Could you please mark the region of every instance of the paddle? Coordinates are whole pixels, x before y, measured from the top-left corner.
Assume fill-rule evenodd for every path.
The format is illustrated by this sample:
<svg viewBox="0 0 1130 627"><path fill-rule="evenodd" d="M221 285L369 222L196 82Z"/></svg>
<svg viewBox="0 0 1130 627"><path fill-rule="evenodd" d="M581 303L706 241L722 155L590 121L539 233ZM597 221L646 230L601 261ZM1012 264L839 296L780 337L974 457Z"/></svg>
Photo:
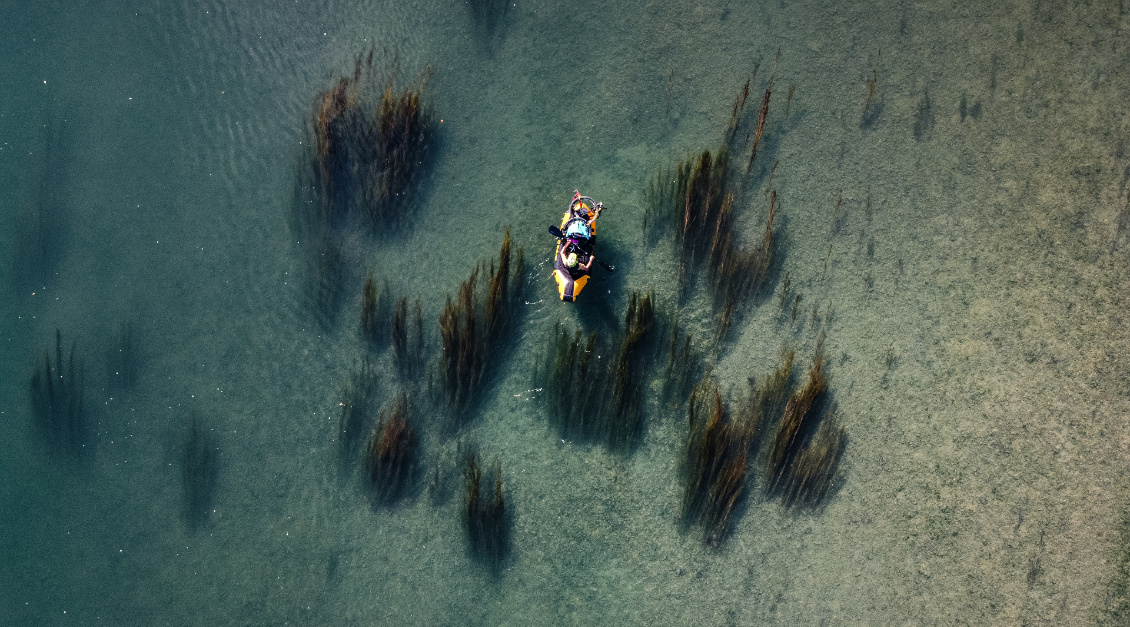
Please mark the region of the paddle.
<svg viewBox="0 0 1130 627"><path fill-rule="evenodd" d="M556 237L560 241L564 241L565 237L564 235L558 227L550 225L548 231L552 235ZM615 271L615 268L599 259L595 261L603 268L610 273Z"/></svg>

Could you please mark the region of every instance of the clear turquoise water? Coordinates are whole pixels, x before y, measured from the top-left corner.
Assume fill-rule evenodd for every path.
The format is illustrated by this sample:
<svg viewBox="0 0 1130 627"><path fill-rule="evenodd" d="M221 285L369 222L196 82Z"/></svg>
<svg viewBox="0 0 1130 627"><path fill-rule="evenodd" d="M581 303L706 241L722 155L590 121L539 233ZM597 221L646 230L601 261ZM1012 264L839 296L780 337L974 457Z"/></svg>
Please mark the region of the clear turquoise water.
<svg viewBox="0 0 1130 627"><path fill-rule="evenodd" d="M0 307L0 615L7 624L1087 624L1104 621L1118 598L1127 465L1126 238L1118 223L1127 195L1128 10L1113 3L1016 3L981 9L934 3L514 3L493 41L474 29L467 7L445 3L223 3L193 1L0 7L9 34L0 71L0 191L4 284ZM720 142L734 96L759 60L759 78L777 77L765 159L777 160L782 266L803 298L799 325L784 321L775 295L746 312L714 370L730 390L771 369L782 344L809 356L817 338L811 306L825 316L832 391L849 434L842 486L821 512L796 514L755 496L721 550L679 530L681 422L650 401L648 437L630 457L555 437L527 374L557 319L591 321L621 310L629 289L652 289L670 302L671 249L647 249L640 226L644 190L655 169ZM455 499L437 504L423 494L391 510L372 510L357 483L339 476L333 438L341 386L363 352L354 324L361 277L370 268L421 301L433 340L438 310L507 224L534 266L521 337L465 438L501 461L515 515L513 556L499 577L492 577L467 555ZM352 235L344 243L350 286L337 324L322 328L306 306L308 249L287 226L295 173L312 98L371 46L410 76L434 64L429 96L442 123L435 162L413 228L379 241ZM96 431L77 463L51 455L33 427L27 381L56 327L86 350ZM554 302L547 270L552 241L544 232L576 187L609 205L599 231L616 276L596 276L576 308ZM195 414L212 428L220 457L213 513L199 530L185 525L179 459L186 422ZM142 359L138 385L114 395L101 390L101 356L122 321L133 321ZM55 229L46 276L22 282L21 238L46 182ZM458 443L434 434L425 441L427 460L450 458ZM742 214L742 233L757 238L766 208L755 203ZM882 109L872 125L860 124L871 77ZM683 315L696 328L710 328L710 311L690 308ZM469 206L489 245L467 241ZM797 87L787 120L781 104L790 85Z"/></svg>

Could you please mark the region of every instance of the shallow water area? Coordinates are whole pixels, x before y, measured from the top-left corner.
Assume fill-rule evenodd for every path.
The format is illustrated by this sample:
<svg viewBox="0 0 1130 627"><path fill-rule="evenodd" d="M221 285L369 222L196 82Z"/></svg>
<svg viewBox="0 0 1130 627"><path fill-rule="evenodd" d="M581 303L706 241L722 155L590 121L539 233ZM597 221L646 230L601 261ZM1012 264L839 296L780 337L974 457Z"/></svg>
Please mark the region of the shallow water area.
<svg viewBox="0 0 1130 627"><path fill-rule="evenodd" d="M1130 8L1117 3L1004 3L988 9L936 3L490 3L487 23L467 4L358 2L159 2L0 8L11 34L0 105L0 333L0 613L12 624L1118 624L1125 620L1130 564L1128 485L1126 274L1130 269L1130 161L1126 151ZM643 431L627 451L563 435L550 421L540 370L559 322L609 337L620 331L631 291L652 292L662 311L677 313L727 399L774 370L782 347L796 350L795 380L803 381L822 336L829 404L848 436L831 494L815 508L789 508L767 493L761 462L752 465L731 532L715 546L683 523L686 401L665 396L662 362L643 381ZM351 215L330 232L335 264L296 217L297 182L309 176L315 100L372 49L376 72L406 86L429 75L423 94L435 113L435 139L404 225L373 230ZM752 247L763 235L772 191L777 194L772 265L764 288L739 307L726 339L713 342L720 320L703 286L679 292L679 251L670 237L648 238L643 227L649 184L661 169L721 146L736 96L752 75L747 113L755 119L766 88L773 92L758 153L734 217L737 244ZM407 495L391 505L375 504L357 456L342 455L341 416L351 378L369 355L380 407L392 400L399 382L391 348L369 349L359 330L363 283L368 273L422 309L425 371L414 378L420 458ZM476 264L496 257L505 227L527 260L513 332L493 348L480 399L461 423L437 400L441 313ZM574 189L605 203L597 255L616 271L595 270L577 304L558 302L550 274L554 243L545 226L558 223ZM485 564L467 547L460 456L470 448L503 471L510 549L498 565ZM85 420L76 452L37 418L29 383L45 358L63 373L73 345L84 379ZM325 275L339 288L328 301L317 294Z"/></svg>

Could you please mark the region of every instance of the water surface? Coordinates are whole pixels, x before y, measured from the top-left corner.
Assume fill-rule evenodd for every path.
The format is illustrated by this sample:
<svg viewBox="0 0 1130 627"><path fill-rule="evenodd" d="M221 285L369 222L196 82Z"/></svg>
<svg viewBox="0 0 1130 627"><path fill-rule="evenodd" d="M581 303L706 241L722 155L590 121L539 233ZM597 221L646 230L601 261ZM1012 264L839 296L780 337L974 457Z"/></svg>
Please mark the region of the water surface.
<svg viewBox="0 0 1130 627"><path fill-rule="evenodd" d="M492 32L476 25L467 6L438 2L187 2L55 4L0 9L10 34L0 75L0 200L3 204L0 405L0 602L10 624L1085 624L1117 620L1126 589L1127 343L1125 324L1127 253L1127 10L1113 3L1003 3L992 9L934 3L516 2ZM755 490L730 539L717 549L678 527L684 419L652 398L646 440L628 456L557 437L528 374L559 319L593 325L622 311L629 290L650 290L672 305L673 248L646 243L641 226L646 185L658 168L720 143L735 95L757 65L754 100L772 75L775 87L757 191L778 190L778 266L768 293L748 308L713 362L719 384L732 391L773 368L781 346L794 347L802 369L824 330L831 390L849 437L838 490L819 511L791 511ZM425 459L451 457L462 439L501 461L514 517L512 557L497 577L472 560L458 519L459 499L410 498L393 509L372 509L357 478L341 477L334 438L342 386L365 351L355 327L362 279L370 269L421 302L434 351L439 310L477 261L494 254L506 225L531 262L523 326L474 421L458 437L429 432ZM336 319L323 325L308 305L310 248L288 221L314 97L369 49L408 80L434 65L427 95L442 123L412 224L384 237L344 234L347 290ZM87 356L92 434L78 460L53 453L33 423L27 381L57 328ZM553 241L545 232L576 188L608 204L599 232L616 275L596 275L577 306L556 303L546 269ZM207 425L219 457L213 510L199 526L186 521L180 465L185 431L194 415ZM141 357L135 386L106 386L105 353L120 323L131 321ZM768 205L755 192L738 219L743 237L759 238ZM776 298L785 272L802 303L796 323ZM695 330L711 328L711 309L691 303L681 314ZM42 247L26 245L35 210L51 225Z"/></svg>

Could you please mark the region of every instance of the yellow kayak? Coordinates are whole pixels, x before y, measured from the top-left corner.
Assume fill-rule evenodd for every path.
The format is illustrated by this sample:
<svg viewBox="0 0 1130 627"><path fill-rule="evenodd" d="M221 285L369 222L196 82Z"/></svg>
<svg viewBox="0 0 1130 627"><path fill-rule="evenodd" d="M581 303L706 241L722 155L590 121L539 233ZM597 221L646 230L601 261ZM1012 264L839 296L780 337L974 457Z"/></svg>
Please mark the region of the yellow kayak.
<svg viewBox="0 0 1130 627"><path fill-rule="evenodd" d="M595 221L603 208L603 204L594 202L592 198L581 195L579 191L575 191L573 198L563 216L558 230L550 229L551 233L558 237L554 258L554 277L561 301L573 302L588 282L592 264L595 259L594 253L595 237Z"/></svg>

